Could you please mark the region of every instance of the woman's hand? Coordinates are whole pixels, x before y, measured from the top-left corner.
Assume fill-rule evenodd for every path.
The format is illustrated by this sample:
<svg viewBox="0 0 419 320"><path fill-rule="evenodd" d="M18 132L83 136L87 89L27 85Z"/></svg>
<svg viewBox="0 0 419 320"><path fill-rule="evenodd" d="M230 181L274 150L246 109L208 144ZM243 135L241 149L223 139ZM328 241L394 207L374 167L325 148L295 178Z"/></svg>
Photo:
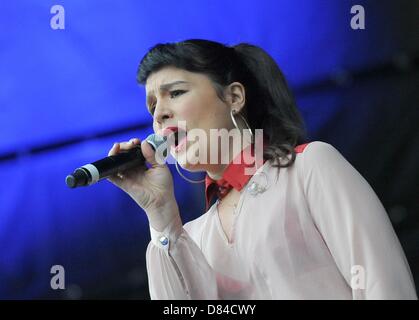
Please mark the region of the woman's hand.
<svg viewBox="0 0 419 320"><path fill-rule="evenodd" d="M108 180L131 196L142 209L146 212L151 226L158 231L162 231L179 213L177 203L174 194L173 181L171 173L166 164L160 165L155 158L155 153L151 146L145 141L141 142L138 138L134 138L127 142L115 143L108 153L108 157L133 148L140 144L142 152L146 160L151 166L149 169L144 166L127 170L107 178Z"/></svg>

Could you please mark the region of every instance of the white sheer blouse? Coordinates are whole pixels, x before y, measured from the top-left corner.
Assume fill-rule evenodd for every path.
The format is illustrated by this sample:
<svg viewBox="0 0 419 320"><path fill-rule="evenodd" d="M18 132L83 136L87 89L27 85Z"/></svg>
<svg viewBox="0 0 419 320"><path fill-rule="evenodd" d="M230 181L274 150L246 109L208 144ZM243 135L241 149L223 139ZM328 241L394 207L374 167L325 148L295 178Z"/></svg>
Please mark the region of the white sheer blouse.
<svg viewBox="0 0 419 320"><path fill-rule="evenodd" d="M316 141L308 144L302 153L298 153L294 164L290 167L281 169L277 178L277 170L267 162L255 173L242 191L234 218L233 231L233 241L229 243L219 220L216 203L202 216L182 226L180 219L174 221L162 232L151 229L151 240L146 253L150 295L152 299L417 299L413 279L405 256L383 206L367 182L334 147L326 143Z"/></svg>

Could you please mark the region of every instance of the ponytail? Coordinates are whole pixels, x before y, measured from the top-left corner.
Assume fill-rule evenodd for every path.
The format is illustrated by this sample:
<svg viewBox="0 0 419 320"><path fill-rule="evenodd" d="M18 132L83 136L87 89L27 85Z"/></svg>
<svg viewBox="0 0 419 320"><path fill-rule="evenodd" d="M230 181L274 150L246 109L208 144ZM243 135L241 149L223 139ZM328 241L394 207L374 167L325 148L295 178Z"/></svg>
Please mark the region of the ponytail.
<svg viewBox="0 0 419 320"><path fill-rule="evenodd" d="M233 47L241 64L246 68L254 88L254 92L251 97L253 101L249 101L247 108L247 112L252 129L257 128L263 129L264 135L268 142L268 146L265 150L264 155L265 159L271 161L275 167L289 167L294 161L296 155L294 149L295 145L302 144L305 140L305 130L302 118L298 110L294 99L283 74L272 57L259 47L245 43L241 43ZM291 159L287 161L279 161L285 159L287 154L291 154Z"/></svg>

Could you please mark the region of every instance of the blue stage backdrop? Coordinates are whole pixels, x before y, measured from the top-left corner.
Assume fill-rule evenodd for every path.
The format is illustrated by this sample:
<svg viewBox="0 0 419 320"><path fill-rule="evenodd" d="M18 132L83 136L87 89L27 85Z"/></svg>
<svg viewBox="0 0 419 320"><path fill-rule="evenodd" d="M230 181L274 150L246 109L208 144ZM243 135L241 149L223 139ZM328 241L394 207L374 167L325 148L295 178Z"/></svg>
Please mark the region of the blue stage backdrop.
<svg viewBox="0 0 419 320"><path fill-rule="evenodd" d="M113 142L127 140L133 137L145 138L151 131L152 120L146 109L144 89L135 82L138 63L150 47L160 42L170 42L193 38L204 38L232 45L245 41L261 46L274 57L285 74L295 94L311 140L321 140L334 144L370 182L388 210L406 252L416 279L419 270L418 193L418 155L419 135L413 119L418 120L418 84L417 53L419 49L418 3L414 1L351 1L321 0L232 1L218 0L204 1L92 0L18 0L0 2L0 299L19 299L148 298L145 264L145 249L150 238L145 215L132 199L107 181L88 188L68 189L64 182L65 176L78 166L106 156ZM176 194L185 222L204 213L203 185L189 185L171 168L175 180ZM351 7L361 4L365 10L366 23L364 31L351 29ZM62 265L65 270L66 290L53 290L50 285L53 265ZM64 10L64 29L54 29L50 23L57 11L50 11L57 4Z"/></svg>

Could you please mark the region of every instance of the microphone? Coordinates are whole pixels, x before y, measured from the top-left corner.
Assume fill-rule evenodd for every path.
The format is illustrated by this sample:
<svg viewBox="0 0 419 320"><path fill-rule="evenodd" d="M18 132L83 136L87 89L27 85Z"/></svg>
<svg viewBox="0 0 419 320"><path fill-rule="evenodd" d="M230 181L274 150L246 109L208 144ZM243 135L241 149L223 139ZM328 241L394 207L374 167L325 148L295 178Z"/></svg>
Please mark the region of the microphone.
<svg viewBox="0 0 419 320"><path fill-rule="evenodd" d="M145 159L142 153L140 144L135 146L135 147L129 150L121 152L116 155L106 157L102 159L78 168L71 174L67 176L65 180L66 184L69 188L74 188L82 186L88 186L117 173L139 166L143 166L145 163ZM145 139L155 151L161 146L164 148L163 155L166 156L167 152L167 138L155 134L151 134Z"/></svg>

